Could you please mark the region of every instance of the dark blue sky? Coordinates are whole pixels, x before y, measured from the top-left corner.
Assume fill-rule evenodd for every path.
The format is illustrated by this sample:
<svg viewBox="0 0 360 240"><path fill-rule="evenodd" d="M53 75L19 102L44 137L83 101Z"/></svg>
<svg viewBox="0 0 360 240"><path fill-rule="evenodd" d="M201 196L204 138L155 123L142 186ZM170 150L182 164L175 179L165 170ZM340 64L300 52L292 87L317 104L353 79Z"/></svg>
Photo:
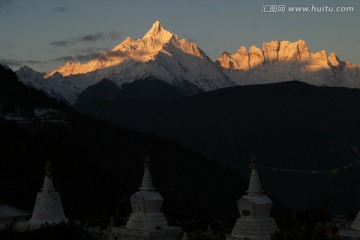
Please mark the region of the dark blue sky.
<svg viewBox="0 0 360 240"><path fill-rule="evenodd" d="M20 66L27 65L39 71L49 71L73 58L85 62L101 51L112 48L117 45L128 36L134 39L142 37L152 25L155 20L159 20L165 28L181 37L197 43L211 59L215 60L223 51L234 52L242 45L248 48L252 45L261 47L263 42L273 40L284 40L295 41L303 38L308 44L312 52L323 50L336 53L340 58L360 65L360 1L356 0L301 0L221 0L79 0L0 0L0 62L6 61L15 69ZM354 7L353 12L340 13L336 12L297 13L289 12L289 7L299 6L312 7L312 5L319 7ZM287 11L283 12L260 12L264 9L268 11L270 6L285 5Z"/></svg>

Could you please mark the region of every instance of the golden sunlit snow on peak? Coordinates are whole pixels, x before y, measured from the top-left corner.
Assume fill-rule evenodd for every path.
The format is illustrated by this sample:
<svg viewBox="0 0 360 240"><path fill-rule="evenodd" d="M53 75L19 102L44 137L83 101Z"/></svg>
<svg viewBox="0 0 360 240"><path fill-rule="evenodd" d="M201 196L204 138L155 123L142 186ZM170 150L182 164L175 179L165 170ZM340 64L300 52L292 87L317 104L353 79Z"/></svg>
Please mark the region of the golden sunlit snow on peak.
<svg viewBox="0 0 360 240"><path fill-rule="evenodd" d="M149 39L158 41L163 44L164 43L168 42L173 36L175 34L173 34L164 28L159 21L155 21L150 30L146 33L142 39L145 40L145 39Z"/></svg>
<svg viewBox="0 0 360 240"><path fill-rule="evenodd" d="M135 62L140 62L144 63L155 59L160 52L169 56L173 56L174 55L170 52L175 50L195 56L199 58L203 59L203 54L196 44L190 42L184 39L180 39L177 35L172 33L165 29L159 21L155 21L149 31L141 39L134 40L128 37L121 43L109 51L100 53L98 57L84 64L69 62L63 66L62 65L44 77L49 77L58 72L63 76L82 74L98 70L123 64L130 61Z"/></svg>
<svg viewBox="0 0 360 240"><path fill-rule="evenodd" d="M300 40L294 42L286 41L281 41L277 40L263 43L262 49L255 46L251 46L248 53L245 47L241 46L237 52L233 54L226 54L219 57L217 61L222 68L237 70L248 70L250 69L266 63L283 62L308 62L312 64L314 63L317 65L327 65L326 53L321 52L315 53L311 53L308 46L304 40L300 39Z"/></svg>

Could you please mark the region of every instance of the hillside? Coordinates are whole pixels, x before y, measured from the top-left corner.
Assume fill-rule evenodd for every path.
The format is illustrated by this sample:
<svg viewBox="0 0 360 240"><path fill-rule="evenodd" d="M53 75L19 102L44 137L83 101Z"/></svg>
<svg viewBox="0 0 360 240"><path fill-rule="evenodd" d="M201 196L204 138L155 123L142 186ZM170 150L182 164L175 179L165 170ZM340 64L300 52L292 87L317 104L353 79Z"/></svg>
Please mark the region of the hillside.
<svg viewBox="0 0 360 240"><path fill-rule="evenodd" d="M252 154L258 155L263 165L262 176L265 180L264 187L269 193L293 207L302 208L311 206L330 198L330 206L334 212L346 212L350 209L360 209L359 201L360 194L350 189L354 182L360 181L358 161L359 157L355 150L359 147L360 123L360 113L358 109L360 102L360 91L355 89L322 87L317 87L295 81L275 84L233 87L204 93L171 101L149 100L117 99L109 101L95 101L84 104L74 104L77 110L128 128L156 133L163 137L175 140L184 146L195 150L222 164L227 165L239 170L243 176L247 176L247 158Z"/></svg>
<svg viewBox="0 0 360 240"><path fill-rule="evenodd" d="M46 160L51 160L54 166L54 181L61 195L66 215L70 218L103 217L108 220L111 215L126 217L130 211L129 197L137 190L141 183L144 157L149 156L151 160L153 180L155 186L165 199L163 209L169 216L177 218L194 218L213 217L225 215L237 217L236 201L245 190L247 184L239 175L220 165L192 151L185 149L178 144L160 138L153 134L131 131L75 113L64 105L48 98L44 94L24 86L18 82L15 74L10 70L0 66L1 105L16 110L10 119L9 111L2 110L3 117L0 121L0 165L0 201L24 209L32 209L37 192L42 186L44 174L44 164ZM58 113L50 119L34 115L34 108L51 108ZM23 115L21 109L25 109L24 104L29 114Z"/></svg>

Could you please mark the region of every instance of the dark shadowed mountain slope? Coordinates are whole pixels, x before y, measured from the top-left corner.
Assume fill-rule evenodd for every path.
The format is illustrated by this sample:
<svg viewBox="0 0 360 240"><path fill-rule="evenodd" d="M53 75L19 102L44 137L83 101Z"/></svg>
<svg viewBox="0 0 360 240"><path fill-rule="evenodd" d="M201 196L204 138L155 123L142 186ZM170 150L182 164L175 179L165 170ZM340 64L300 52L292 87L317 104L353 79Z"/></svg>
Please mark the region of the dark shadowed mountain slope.
<svg viewBox="0 0 360 240"><path fill-rule="evenodd" d="M174 86L164 81L158 79L152 76L146 76L148 77L134 81L130 83L124 83L121 87L121 89L114 83L109 80L105 79L96 84L89 87L82 92L79 97L77 103L81 105L88 103L101 101L102 102L107 102L118 99L149 100L168 100L180 98L186 96L186 94Z"/></svg>
<svg viewBox="0 0 360 240"><path fill-rule="evenodd" d="M144 78L130 83L126 83L122 85L122 89L115 98L122 99L155 100L167 100L179 98L187 95L176 87L166 82L149 75Z"/></svg>
<svg viewBox="0 0 360 240"><path fill-rule="evenodd" d="M212 158L223 164L239 169L245 177L247 173L247 159L252 154L258 155L261 160L265 189L292 206L301 207L310 206L329 198L332 209L336 211L346 211L350 208L360 209L360 193L350 189L354 182L360 182L360 168L357 162L358 156L354 150L359 147L360 125L360 91L355 89L318 87L294 81L275 84L234 87L203 93L195 96L169 101L158 101L122 99L109 102L93 102L86 105L77 104L76 108L80 111L125 127L143 131L151 131L169 139L174 139L184 146L191 148Z"/></svg>
<svg viewBox="0 0 360 240"><path fill-rule="evenodd" d="M66 106L58 102L57 100L47 97L46 94L39 90L34 89L26 86L22 83L18 81L16 74L11 70L4 66L0 66L0 114L12 114L18 111L22 111L23 113L32 111L32 107L43 107L62 106L63 108L67 108Z"/></svg>
<svg viewBox="0 0 360 240"><path fill-rule="evenodd" d="M78 102L82 104L93 101L108 101L113 99L120 90L120 89L116 84L111 81L107 79L103 79L103 80L96 84L91 86L86 89L80 94L80 99L79 97Z"/></svg>
<svg viewBox="0 0 360 240"><path fill-rule="evenodd" d="M169 216L180 218L196 218L229 215L237 216L236 201L246 188L246 182L230 170L192 151L185 149L178 144L162 139L153 134L148 134L131 131L80 115L40 93L30 89L18 83L16 77L11 70L0 67L1 107L5 104L13 111L3 111L0 121L0 201L24 209L33 209L37 191L42 187L45 161L51 160L54 166L54 182L61 195L65 212L68 217L104 217L108 220L111 215L128 216L130 209L129 197L141 186L144 156L150 156L153 181L155 186L165 199L163 209ZM58 112L49 118L35 114L34 108L53 109L49 112ZM25 114L21 110L25 108L32 114Z"/></svg>

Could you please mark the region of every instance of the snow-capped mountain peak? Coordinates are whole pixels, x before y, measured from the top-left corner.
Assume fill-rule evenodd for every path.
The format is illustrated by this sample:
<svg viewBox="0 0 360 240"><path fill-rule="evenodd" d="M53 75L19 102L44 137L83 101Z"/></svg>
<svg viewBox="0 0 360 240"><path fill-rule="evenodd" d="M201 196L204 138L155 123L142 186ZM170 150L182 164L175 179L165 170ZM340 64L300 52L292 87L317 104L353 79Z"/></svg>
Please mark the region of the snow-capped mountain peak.
<svg viewBox="0 0 360 240"><path fill-rule="evenodd" d="M124 52L133 52L131 53L140 52L143 56L145 52L146 53L152 53L156 52L160 50L164 44L169 43L170 39L175 35L170 32L163 27L159 21L156 21L147 33L141 38L137 40L134 40L128 37L121 43L110 51L115 52L119 51Z"/></svg>
<svg viewBox="0 0 360 240"><path fill-rule="evenodd" d="M119 44L110 50L102 52L94 59L86 63L82 64L78 62L68 62L64 65L57 68L44 77L51 79L51 84L61 81L67 86L70 92L61 94L65 96L73 96L66 100L74 104L74 95L78 96L84 89L106 78L114 82L120 87L124 83L140 79L147 75L151 75L168 83L173 85L190 94L201 91L208 91L223 87L233 86L234 83L228 79L222 70L195 44L172 33L164 28L159 21L155 21L149 31L141 38L134 40L129 37ZM55 80L61 76L58 81Z"/></svg>
<svg viewBox="0 0 360 240"><path fill-rule="evenodd" d="M176 87L184 93L189 95L197 93L236 85L255 84L298 80L317 85L355 87L360 89L360 66L346 62L340 61L334 53L328 54L324 51L312 53L304 40L299 40L295 42L283 41L273 41L263 43L262 49L255 46L249 48L241 47L236 53L232 54L225 52L218 58L216 64L195 44L165 29L158 20L152 26L143 37L135 40L129 37L110 50L99 53L97 57L86 63L68 62L45 76L47 80L43 79L41 74L32 72L25 68L18 72L19 79L26 84L45 91L50 95L74 104L81 92L90 86L96 84L105 78L111 81L121 88L122 84L145 78L150 75Z"/></svg>
<svg viewBox="0 0 360 240"><path fill-rule="evenodd" d="M72 75L83 74L106 68L115 66L130 61L147 62L151 60L155 60L156 57L160 52L168 55L172 55L170 52L172 47L184 52L198 57L203 58L204 53L198 48L196 44L190 42L184 39L180 39L177 35L172 33L164 28L159 21L156 21L145 35L141 39L134 40L129 37L127 38L121 43L109 51L101 52L98 57L85 64L69 61L63 66L61 66L45 76L46 78L51 76L58 72L64 77Z"/></svg>
<svg viewBox="0 0 360 240"><path fill-rule="evenodd" d="M222 67L226 74L235 82L239 85L269 83L295 80L303 81L310 84L322 86L329 86L360 87L360 66L354 65L350 63L340 61L334 53L327 54L324 50L314 53L310 52L309 48L306 42L301 39L295 42L283 41L273 41L263 43L262 49L255 46L250 47L249 53L245 47L240 47L236 53L232 54L225 52L217 59L217 64Z"/></svg>
<svg viewBox="0 0 360 240"><path fill-rule="evenodd" d="M155 21L150 30L146 33L142 39L145 40L145 39L149 39L153 41L158 41L163 44L168 42L173 36L174 34L170 32L163 27L159 21Z"/></svg>

